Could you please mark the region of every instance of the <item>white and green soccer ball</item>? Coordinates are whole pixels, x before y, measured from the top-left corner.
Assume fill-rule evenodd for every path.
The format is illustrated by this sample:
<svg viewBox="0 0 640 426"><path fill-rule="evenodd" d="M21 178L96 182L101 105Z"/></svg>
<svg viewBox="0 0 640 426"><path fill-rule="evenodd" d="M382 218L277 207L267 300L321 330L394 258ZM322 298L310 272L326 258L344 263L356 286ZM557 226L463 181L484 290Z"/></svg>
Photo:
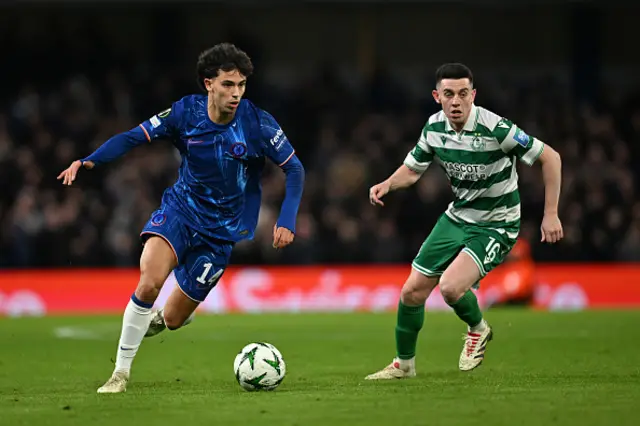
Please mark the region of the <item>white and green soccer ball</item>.
<svg viewBox="0 0 640 426"><path fill-rule="evenodd" d="M234 362L234 370L236 379L242 388L248 391L267 390L273 390L277 388L283 380L286 374L286 367L285 362L279 350L274 346L268 343L259 342L261 343L251 343L245 346L236 356Z"/></svg>

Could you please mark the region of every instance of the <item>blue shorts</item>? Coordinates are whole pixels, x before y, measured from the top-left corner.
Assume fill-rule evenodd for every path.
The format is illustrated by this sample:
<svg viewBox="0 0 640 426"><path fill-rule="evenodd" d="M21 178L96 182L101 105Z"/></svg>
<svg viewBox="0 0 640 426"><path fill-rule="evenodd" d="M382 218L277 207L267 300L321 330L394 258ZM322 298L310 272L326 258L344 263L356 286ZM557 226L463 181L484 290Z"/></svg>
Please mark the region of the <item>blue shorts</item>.
<svg viewBox="0 0 640 426"><path fill-rule="evenodd" d="M201 234L187 225L181 213L167 206L164 206L152 213L151 217L142 230L141 235L143 243L150 237L155 235L164 239L172 248L176 257L178 265L174 271L179 286L185 295L197 302L203 302L209 293L218 282L228 264L234 243L228 241L216 240Z"/></svg>

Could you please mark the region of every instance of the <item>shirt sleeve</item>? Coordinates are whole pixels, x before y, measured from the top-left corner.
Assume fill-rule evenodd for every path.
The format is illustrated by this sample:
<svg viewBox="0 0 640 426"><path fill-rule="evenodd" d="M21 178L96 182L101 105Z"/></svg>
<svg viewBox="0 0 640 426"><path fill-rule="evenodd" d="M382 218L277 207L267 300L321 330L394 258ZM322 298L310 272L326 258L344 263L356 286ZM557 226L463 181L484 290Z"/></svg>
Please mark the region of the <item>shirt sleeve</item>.
<svg viewBox="0 0 640 426"><path fill-rule="evenodd" d="M434 154L433 150L427 143L427 139L428 125L425 125L415 146L407 155L404 161L404 165L413 171L422 174L426 171L433 160Z"/></svg>
<svg viewBox="0 0 640 426"><path fill-rule="evenodd" d="M294 155L295 151L283 130L272 115L265 111L261 111L260 122L260 130L262 138L262 147L266 156L272 161L280 167L284 166Z"/></svg>
<svg viewBox="0 0 640 426"><path fill-rule="evenodd" d="M497 124L492 132L496 138L503 152L513 155L529 166L533 165L540 156L544 148L544 143L538 139L529 135L508 119L503 118Z"/></svg>
<svg viewBox="0 0 640 426"><path fill-rule="evenodd" d="M171 107L163 111L158 113L147 120L143 121L139 126L143 131L148 142L151 142L157 140L164 140L169 139L173 140L179 137L179 131L183 106L181 101L173 103Z"/></svg>

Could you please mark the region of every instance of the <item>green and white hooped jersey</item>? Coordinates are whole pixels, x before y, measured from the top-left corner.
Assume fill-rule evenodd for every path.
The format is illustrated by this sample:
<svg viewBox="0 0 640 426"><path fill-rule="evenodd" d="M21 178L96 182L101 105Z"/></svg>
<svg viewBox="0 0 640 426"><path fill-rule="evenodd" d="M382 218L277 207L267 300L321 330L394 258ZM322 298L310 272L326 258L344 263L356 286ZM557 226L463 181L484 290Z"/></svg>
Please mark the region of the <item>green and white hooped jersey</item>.
<svg viewBox="0 0 640 426"><path fill-rule="evenodd" d="M467 122L461 132L456 132L451 126L443 111L432 115L423 129L416 146L406 157L404 163L410 169L418 173L424 173L434 159L443 167L450 181L456 199L448 207L446 214L454 221L495 228L507 233L509 238L517 238L521 216L516 165L516 158L530 166L538 159L542 152L544 144L539 140L528 135L509 120L481 107L473 105Z"/></svg>

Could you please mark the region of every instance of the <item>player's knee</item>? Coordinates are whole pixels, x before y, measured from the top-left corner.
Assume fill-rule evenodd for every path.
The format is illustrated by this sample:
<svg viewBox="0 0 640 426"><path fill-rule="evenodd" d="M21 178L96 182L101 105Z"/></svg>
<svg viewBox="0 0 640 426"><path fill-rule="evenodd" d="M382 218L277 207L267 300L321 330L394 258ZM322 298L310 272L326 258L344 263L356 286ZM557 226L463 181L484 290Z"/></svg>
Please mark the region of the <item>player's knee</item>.
<svg viewBox="0 0 640 426"><path fill-rule="evenodd" d="M140 280L136 292L137 297L145 301L152 301L156 299L166 279L164 274L159 273L150 268L145 267L141 263L141 269Z"/></svg>
<svg viewBox="0 0 640 426"><path fill-rule="evenodd" d="M410 306L415 306L420 305L426 302L426 298L424 294L424 290L418 289L414 287L406 285L402 287L400 298L403 304Z"/></svg>
<svg viewBox="0 0 640 426"><path fill-rule="evenodd" d="M444 300L447 304L452 304L456 302L463 296L466 291L461 284L454 279L444 276L440 282L440 289L442 296Z"/></svg>
<svg viewBox="0 0 640 426"><path fill-rule="evenodd" d="M400 298L403 304L411 306L415 306L420 305L425 303L433 287L426 285L420 285L420 283L409 281L402 287Z"/></svg>
<svg viewBox="0 0 640 426"><path fill-rule="evenodd" d="M164 318L165 326L170 330L176 330L183 326L186 320L184 316L179 314L178 312L174 312L165 308L164 314Z"/></svg>
<svg viewBox="0 0 640 426"><path fill-rule="evenodd" d="M157 236L153 236L146 241L144 250L140 259L140 279L136 293L138 297L145 301L151 301L155 300L171 271L176 265L175 255L171 247L167 241Z"/></svg>
<svg viewBox="0 0 640 426"><path fill-rule="evenodd" d="M174 315L166 315L166 313L164 319L167 329L172 330L176 330L180 328L184 323L184 319L178 317Z"/></svg>
<svg viewBox="0 0 640 426"><path fill-rule="evenodd" d="M400 298L403 304L413 306L424 304L433 290L438 285L438 277L428 277L419 272L414 269L413 268L410 275L402 288Z"/></svg>

